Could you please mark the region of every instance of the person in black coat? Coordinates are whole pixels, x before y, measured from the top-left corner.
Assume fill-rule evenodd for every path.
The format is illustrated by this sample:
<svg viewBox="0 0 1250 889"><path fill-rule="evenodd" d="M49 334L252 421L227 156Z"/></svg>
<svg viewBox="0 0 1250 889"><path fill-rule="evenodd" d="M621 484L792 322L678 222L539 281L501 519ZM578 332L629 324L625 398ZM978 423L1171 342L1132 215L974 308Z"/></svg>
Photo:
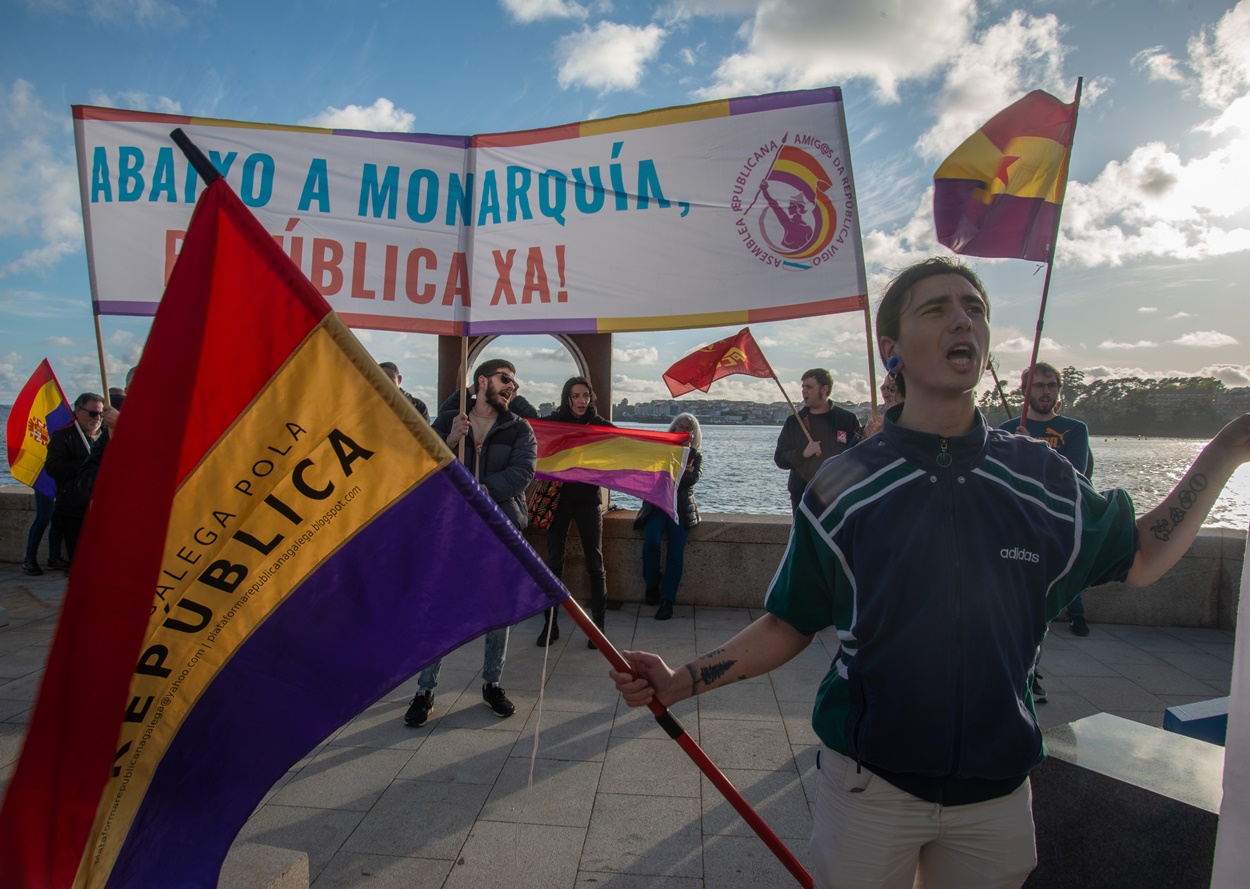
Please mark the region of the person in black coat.
<svg viewBox="0 0 1250 889"><path fill-rule="evenodd" d="M109 434L103 427L105 397L95 393L86 392L79 395L74 404L74 422L51 433L45 467L47 473L56 484L55 513L59 518L69 558L72 562L90 498L90 487L78 485L79 470L87 460L91 446L100 441L101 447Z"/></svg>
<svg viewBox="0 0 1250 889"><path fill-rule="evenodd" d="M599 487L590 484L565 482L562 487L547 534L547 565L557 578L561 578L564 568L569 524L576 523L581 540L591 587L591 618L601 630L605 625L606 595L606 577L602 549L602 516L600 510ZM579 376L568 379L563 387L560 406L546 419L561 422L613 427L612 423L596 413L594 390L587 378ZM539 646L549 645L560 637L555 608L546 613L544 626L537 640ZM588 642L588 647L594 647L593 642Z"/></svg>
<svg viewBox="0 0 1250 889"><path fill-rule="evenodd" d="M654 619L667 620L671 618L684 568L684 550L689 531L699 524L700 519L693 489L702 474L701 429L696 417L689 413L681 413L671 422L668 432L687 432L690 436L688 461L677 487L677 516L676 521L651 503L644 503L634 523L634 529L644 529L643 562L643 576L646 587L645 600L648 605L659 605ZM661 573L661 542L666 531L669 539L667 556Z"/></svg>

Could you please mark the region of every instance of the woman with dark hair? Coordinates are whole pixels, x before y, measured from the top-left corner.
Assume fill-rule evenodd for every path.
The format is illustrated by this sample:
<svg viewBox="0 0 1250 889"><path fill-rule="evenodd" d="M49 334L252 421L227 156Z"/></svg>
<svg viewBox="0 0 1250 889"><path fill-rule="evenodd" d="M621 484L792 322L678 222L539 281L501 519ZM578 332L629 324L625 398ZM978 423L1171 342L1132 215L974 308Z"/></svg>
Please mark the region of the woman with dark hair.
<svg viewBox="0 0 1250 889"><path fill-rule="evenodd" d="M669 427L668 432L684 432L690 435L688 461L677 487L677 515L675 520L650 503L644 503L634 523L634 529L644 529L643 574L646 587L645 600L647 605L659 605L654 619L667 620L671 618L684 568L684 550L689 530L699 524L700 519L693 489L702 474L701 427L693 414L683 412L675 417ZM669 539L667 556L661 573L661 542L666 531Z"/></svg>
<svg viewBox="0 0 1250 889"><path fill-rule="evenodd" d="M591 618L601 630L605 627L606 579L602 550L602 516L600 510L599 487L590 484L566 482L562 485L557 505L547 532L547 560L550 570L559 579L563 574L569 525L576 522L582 545L591 588ZM567 380L563 387L559 407L546 419L561 422L610 427L614 425L596 413L594 391L588 379L577 375ZM551 609L546 614L543 628L537 640L537 646L548 646L560 637L556 609ZM593 642L588 642L588 647L594 648Z"/></svg>

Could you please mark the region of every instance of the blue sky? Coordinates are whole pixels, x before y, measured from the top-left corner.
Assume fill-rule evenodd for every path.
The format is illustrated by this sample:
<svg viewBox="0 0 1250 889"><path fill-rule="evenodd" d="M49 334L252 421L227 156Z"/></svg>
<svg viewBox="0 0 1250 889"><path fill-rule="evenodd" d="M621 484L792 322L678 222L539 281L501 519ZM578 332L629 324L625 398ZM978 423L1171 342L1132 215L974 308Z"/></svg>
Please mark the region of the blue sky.
<svg viewBox="0 0 1250 889"><path fill-rule="evenodd" d="M42 357L50 358L69 394L100 387L69 105L78 103L261 122L457 134L527 129L728 96L834 85L843 87L872 299L893 270L935 252L930 193L932 173L945 155L1000 109L1035 87L1070 101L1078 75L1087 79L1041 353L1054 364L1077 366L1090 376L1211 374L1231 385L1250 385L1250 95L1250 0L1051 0L1044 2L949 0L679 0L658 3L551 0L247 3L231 0L0 0L0 403L9 403ZM867 399L867 363L862 316L851 315L754 325L752 330L794 395L803 369L822 364L835 372L835 398ZM1026 364L1044 278L1041 266L1013 261L972 260L986 279L993 305L994 352L1007 375ZM660 375L674 360L734 328L615 335L614 400L668 397ZM561 346L546 336L501 338L490 351L513 359L534 400L553 399L574 365ZM360 330L361 339L379 360L396 360L411 392L434 400L436 338ZM138 359L149 324L142 319L100 318L111 383ZM732 376L713 386L715 397L778 400L771 381Z"/></svg>

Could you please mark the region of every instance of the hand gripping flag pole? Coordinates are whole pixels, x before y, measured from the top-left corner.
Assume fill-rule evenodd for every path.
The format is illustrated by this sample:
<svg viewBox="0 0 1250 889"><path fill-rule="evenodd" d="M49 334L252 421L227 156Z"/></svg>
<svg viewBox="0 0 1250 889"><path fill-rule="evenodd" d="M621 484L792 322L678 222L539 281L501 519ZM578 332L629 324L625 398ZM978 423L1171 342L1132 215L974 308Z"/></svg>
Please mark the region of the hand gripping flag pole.
<svg viewBox="0 0 1250 889"><path fill-rule="evenodd" d="M657 722L709 779L739 814L794 877L800 886L813 889L812 877L785 844L773 831L700 747L689 735L676 717L653 698L648 705ZM562 607L586 634L616 671L636 675L628 663L586 613L570 596L562 602Z"/></svg>

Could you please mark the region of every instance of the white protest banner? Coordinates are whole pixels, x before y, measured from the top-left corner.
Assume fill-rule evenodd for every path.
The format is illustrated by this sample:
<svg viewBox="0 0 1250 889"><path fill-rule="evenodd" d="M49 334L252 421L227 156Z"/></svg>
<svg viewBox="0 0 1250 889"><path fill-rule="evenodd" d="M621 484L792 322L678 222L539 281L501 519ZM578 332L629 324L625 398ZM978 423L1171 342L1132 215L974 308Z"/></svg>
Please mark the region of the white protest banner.
<svg viewBox="0 0 1250 889"><path fill-rule="evenodd" d="M154 314L202 183L168 137L179 126L203 150L280 244L351 326L447 334L603 332L742 324L864 309L867 297L859 225L840 89L832 88L717 101L546 129L469 137L343 131L250 124L82 106L73 109L93 296L97 314Z"/></svg>

